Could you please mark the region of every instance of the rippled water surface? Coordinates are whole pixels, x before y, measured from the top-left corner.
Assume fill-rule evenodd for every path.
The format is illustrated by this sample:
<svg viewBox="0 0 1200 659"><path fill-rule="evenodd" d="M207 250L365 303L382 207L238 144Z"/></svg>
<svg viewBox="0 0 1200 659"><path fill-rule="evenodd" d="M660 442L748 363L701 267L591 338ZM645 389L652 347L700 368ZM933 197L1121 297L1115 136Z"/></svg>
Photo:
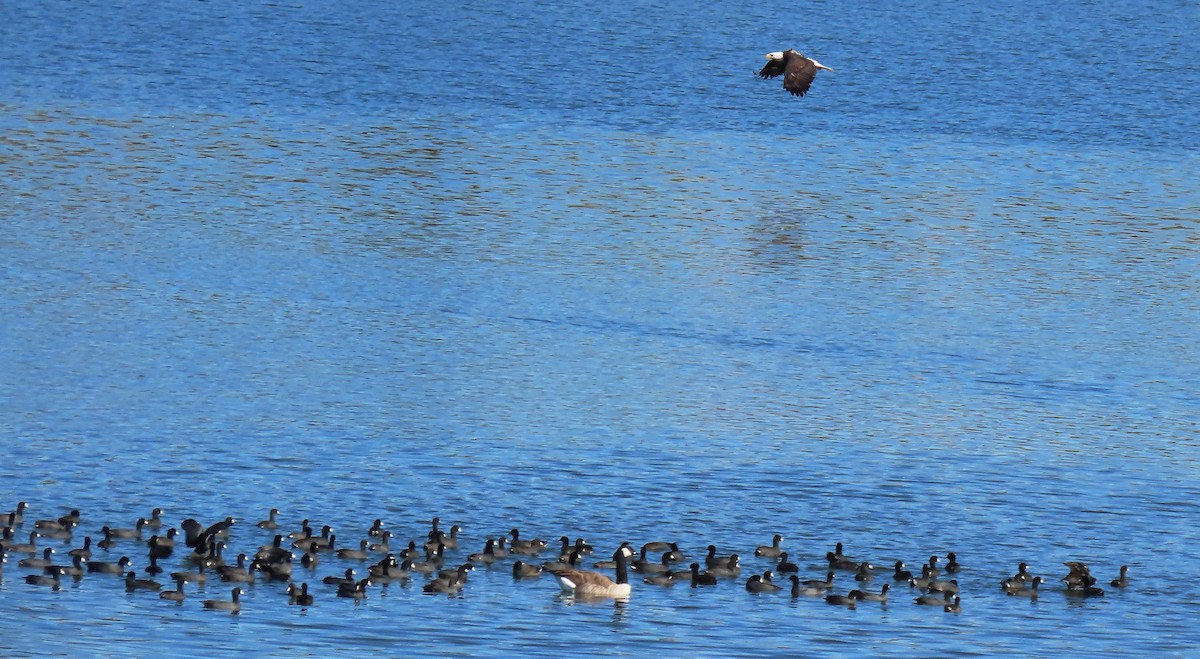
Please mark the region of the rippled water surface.
<svg viewBox="0 0 1200 659"><path fill-rule="evenodd" d="M251 552L273 536L252 524L276 506L289 532L305 518L335 527L341 545L353 547L379 517L405 542L425 536L431 516L464 527L455 562L517 525L528 535L585 537L607 553L623 541L675 540L696 559L708 544L742 555L745 575L773 565L752 552L779 532L805 578L821 577L834 542L881 569L955 551L961 560L962 614L914 605L908 585L896 586L890 604L841 609L816 599L746 593L739 578L710 589L635 587L628 603L563 600L551 578L514 583L508 559L474 573L459 598L423 596L420 581L373 588L357 606L318 581L358 564L331 556L296 577L317 586L315 607L289 607L281 583L248 585L240 616L204 611L199 600L229 596L226 583L210 583L177 606L95 574L55 591L27 584L13 554L0 572L0 647L5 655L114 654L671 655L1191 655L1200 644L1194 591L1200 576L1200 352L1200 227L1197 8L1185 2L915 2L876 6L615 2L483 7L422 3L10 3L0 6L0 260L5 284L0 291L0 510L32 504L14 541L25 541L34 520L80 508L85 518L71 542L40 541L61 551L164 507L166 520L238 518L227 552ZM831 66L802 100L755 76L765 52L794 46ZM1063 593L1066 560L1086 560L1104 585L1127 563L1132 586L1087 599ZM997 586L1023 560L1049 581L1038 602L1004 596ZM129 554L144 568L144 551L128 540L98 560ZM858 585L840 573L836 593Z"/></svg>

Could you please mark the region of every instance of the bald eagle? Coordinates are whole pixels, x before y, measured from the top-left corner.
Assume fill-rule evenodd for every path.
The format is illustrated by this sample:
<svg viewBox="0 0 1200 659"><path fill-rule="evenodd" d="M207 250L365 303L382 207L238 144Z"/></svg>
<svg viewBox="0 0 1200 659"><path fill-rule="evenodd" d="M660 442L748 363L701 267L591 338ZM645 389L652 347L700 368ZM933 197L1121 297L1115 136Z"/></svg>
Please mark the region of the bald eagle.
<svg viewBox="0 0 1200 659"><path fill-rule="evenodd" d="M768 62L758 74L761 78L774 78L782 74L784 75L783 87L790 93L797 96L803 96L808 92L819 69L834 70L817 61L807 57L793 49L780 52L774 52L766 54Z"/></svg>

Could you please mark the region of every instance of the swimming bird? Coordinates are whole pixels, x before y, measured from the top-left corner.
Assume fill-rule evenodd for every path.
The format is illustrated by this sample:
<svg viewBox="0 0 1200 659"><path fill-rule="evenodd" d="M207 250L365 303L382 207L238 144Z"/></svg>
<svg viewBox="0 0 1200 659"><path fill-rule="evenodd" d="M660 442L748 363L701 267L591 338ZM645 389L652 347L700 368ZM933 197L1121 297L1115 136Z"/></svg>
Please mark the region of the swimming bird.
<svg viewBox="0 0 1200 659"><path fill-rule="evenodd" d="M944 612L951 613L961 613L961 603L960 597L956 595L953 598L952 602L945 605L944 608Z"/></svg>
<svg viewBox="0 0 1200 659"><path fill-rule="evenodd" d="M756 593L769 592L778 592L782 587L768 581L764 581L761 575L753 574L747 581L745 587L747 591Z"/></svg>
<svg viewBox="0 0 1200 659"><path fill-rule="evenodd" d="M275 508L271 508L268 514L268 518L257 523L258 528L271 530L278 529L279 525L276 518L280 511Z"/></svg>
<svg viewBox="0 0 1200 659"><path fill-rule="evenodd" d="M860 591L858 598L861 601L870 601L887 602L888 593L890 589L890 584L885 583L878 594L872 593L865 591Z"/></svg>
<svg viewBox="0 0 1200 659"><path fill-rule="evenodd" d="M715 565L726 565L731 557L733 555L725 556L718 556L716 546L710 544L707 548L707 554L705 558L706 567L712 568Z"/></svg>
<svg viewBox="0 0 1200 659"><path fill-rule="evenodd" d="M741 568L739 554L732 554L727 561L723 564L710 565L708 569L708 573L716 577L736 577L740 575Z"/></svg>
<svg viewBox="0 0 1200 659"><path fill-rule="evenodd" d="M780 556L781 552L781 543L783 539L782 535L778 534L774 534L771 546L760 546L755 549L755 555L759 556L775 558Z"/></svg>
<svg viewBox="0 0 1200 659"><path fill-rule="evenodd" d="M791 573L798 572L799 569L797 564L789 560L788 552L781 552L779 556L779 562L775 567L775 571L782 573Z"/></svg>
<svg viewBox="0 0 1200 659"><path fill-rule="evenodd" d="M47 586L57 590L60 588L60 570L56 567L52 566L45 569L46 574L25 575L25 582L32 585Z"/></svg>
<svg viewBox="0 0 1200 659"><path fill-rule="evenodd" d="M240 611L240 597L243 591L238 587L231 589L231 600L204 600L203 605L206 609L230 611L232 613L236 613Z"/></svg>
<svg viewBox="0 0 1200 659"><path fill-rule="evenodd" d="M160 593L160 598L178 602L184 601L185 597L184 590L183 590L186 580L177 578L176 581L176 588L173 590L164 591Z"/></svg>
<svg viewBox="0 0 1200 659"><path fill-rule="evenodd" d="M956 573L960 571L961 565L957 560L956 552L948 552L946 556L947 562L945 566L945 571L949 573Z"/></svg>
<svg viewBox="0 0 1200 659"><path fill-rule="evenodd" d="M130 564L130 558L126 556L122 556L116 563L99 561L97 562L88 562L87 569L89 573L124 574L126 569Z"/></svg>
<svg viewBox="0 0 1200 659"><path fill-rule="evenodd" d="M308 583L301 583L299 587L290 598L290 603L301 606L309 606L313 604L314 600L313 595L308 592Z"/></svg>
<svg viewBox="0 0 1200 659"><path fill-rule="evenodd" d="M1110 585L1114 587L1123 588L1128 587L1128 578L1127 574L1128 570L1128 565L1121 565L1119 573L1119 577L1111 581Z"/></svg>
<svg viewBox="0 0 1200 659"><path fill-rule="evenodd" d="M356 583L355 575L356 573L353 568L347 568L343 577L334 576L330 575L323 578L322 582L326 584L335 585L352 584Z"/></svg>
<svg viewBox="0 0 1200 659"><path fill-rule="evenodd" d="M631 588L628 582L628 561L633 552L626 542L620 546L613 555L616 571L615 581L606 575L592 571L573 569L557 569L551 572L563 591L581 598L612 598L617 599L630 597Z"/></svg>
<svg viewBox="0 0 1200 659"><path fill-rule="evenodd" d="M30 558L21 559L17 564L21 567L41 569L51 566L53 563L51 556L56 551L50 547L43 548L43 554L41 558L30 557Z"/></svg>
<svg viewBox="0 0 1200 659"><path fill-rule="evenodd" d="M152 580L142 579L138 579L135 572L131 570L126 573L125 578L125 584L127 592L132 592L138 590L148 590L157 591L161 590L161 583Z"/></svg>
<svg viewBox="0 0 1200 659"><path fill-rule="evenodd" d="M895 562L894 581L910 581L913 577L911 572L903 569L905 566L904 562L899 560Z"/></svg>
<svg viewBox="0 0 1200 659"><path fill-rule="evenodd" d="M826 603L833 605L845 606L852 609L856 608L858 597L861 591L853 590L846 595L839 595L833 594L824 596Z"/></svg>
<svg viewBox="0 0 1200 659"><path fill-rule="evenodd" d="M519 539L519 528L513 528L510 532L512 539L509 545L512 552L516 554L529 555L535 555L547 546L547 542L539 538L535 538L531 540Z"/></svg>
<svg viewBox="0 0 1200 659"><path fill-rule="evenodd" d="M67 553L71 556L78 556L86 559L92 557L91 544L91 536L85 536L84 539L83 546L78 548L72 549Z"/></svg>
<svg viewBox="0 0 1200 659"><path fill-rule="evenodd" d="M762 78L774 78L784 74L783 87L794 96L804 96L809 90L819 69L824 69L833 72L832 68L826 66L814 59L807 57L793 49L783 50L766 54L767 63L757 75Z"/></svg>
<svg viewBox="0 0 1200 659"><path fill-rule="evenodd" d="M650 585L667 586L673 586L677 580L675 573L668 572L664 573L653 574L644 578L643 582Z"/></svg>
<svg viewBox="0 0 1200 659"><path fill-rule="evenodd" d="M347 560L366 560L369 558L368 549L369 540L365 539L361 539L359 549L345 548L336 549L336 553L339 558Z"/></svg>
<svg viewBox="0 0 1200 659"><path fill-rule="evenodd" d="M827 552L826 556L829 570L857 570L860 564L853 559L834 552Z"/></svg>
<svg viewBox="0 0 1200 659"><path fill-rule="evenodd" d="M699 572L699 563L691 563L690 568L691 585L694 589L700 586L709 586L717 584L717 579L714 575L704 572Z"/></svg>
<svg viewBox="0 0 1200 659"><path fill-rule="evenodd" d="M1006 594L1013 596L1024 596L1033 599L1037 599L1039 592L1038 587L1044 581L1040 576L1036 576L1031 579L1027 585L1022 581L1017 581L1007 580L1001 584Z"/></svg>
<svg viewBox="0 0 1200 659"><path fill-rule="evenodd" d="M915 603L920 605L935 606L941 606L943 607L952 602L952 597L951 593L947 592L941 597L930 594L923 595L914 599Z"/></svg>
<svg viewBox="0 0 1200 659"><path fill-rule="evenodd" d="M861 582L869 581L873 579L873 575L870 571L875 567L868 562L863 562L859 564L854 577L855 580Z"/></svg>
<svg viewBox="0 0 1200 659"><path fill-rule="evenodd" d="M513 575L514 579L536 578L540 576L542 572L542 567L538 565L529 564L519 560L513 563Z"/></svg>
<svg viewBox="0 0 1200 659"><path fill-rule="evenodd" d="M372 583L370 578L364 578L355 583L338 585L337 597L348 598L358 600L367 598L366 587Z"/></svg>
<svg viewBox="0 0 1200 659"><path fill-rule="evenodd" d="M817 596L824 595L827 591L826 587L822 584L820 587L803 585L798 576L794 574L790 576L791 586L791 597L798 597L802 595L807 596Z"/></svg>

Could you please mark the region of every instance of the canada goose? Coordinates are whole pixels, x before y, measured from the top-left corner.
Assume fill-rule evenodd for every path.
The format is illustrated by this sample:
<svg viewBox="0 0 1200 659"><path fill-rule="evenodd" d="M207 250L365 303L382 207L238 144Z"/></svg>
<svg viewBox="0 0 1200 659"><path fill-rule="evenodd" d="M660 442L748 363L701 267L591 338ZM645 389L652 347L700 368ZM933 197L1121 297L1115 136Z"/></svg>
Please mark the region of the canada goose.
<svg viewBox="0 0 1200 659"><path fill-rule="evenodd" d="M338 586L337 597L348 598L358 600L367 598L366 587L372 583L370 578L364 578L355 583L344 583Z"/></svg>
<svg viewBox="0 0 1200 659"><path fill-rule="evenodd" d="M537 537L531 540L524 540L519 538L519 529L513 528L510 532L512 539L509 545L510 549L514 554L529 555L535 555L547 546L547 542Z"/></svg>
<svg viewBox="0 0 1200 659"><path fill-rule="evenodd" d="M1114 579L1109 584L1114 587L1123 588L1127 587L1129 582L1127 574L1128 570L1128 565L1121 565L1119 572L1119 577Z"/></svg>
<svg viewBox="0 0 1200 659"><path fill-rule="evenodd" d="M204 600L203 605L206 609L230 611L232 613L236 613L240 611L240 597L243 591L238 587L234 587L231 591L231 600Z"/></svg>
<svg viewBox="0 0 1200 659"><path fill-rule="evenodd" d="M293 594L290 598L290 603L301 606L311 606L314 601L313 595L308 592L308 585L306 582L300 584L298 591Z"/></svg>
<svg viewBox="0 0 1200 659"><path fill-rule="evenodd" d="M513 563L513 579L538 578L542 572L542 566L529 564L519 560Z"/></svg>
<svg viewBox="0 0 1200 659"><path fill-rule="evenodd" d="M146 590L157 591L161 590L161 584L155 581L146 579L138 579L135 572L131 570L125 573L125 585L127 592L132 592L138 590Z"/></svg>
<svg viewBox="0 0 1200 659"><path fill-rule="evenodd" d="M184 601L185 597L184 590L183 590L186 580L177 578L176 580L176 588L173 590L164 591L160 593L160 598L178 602Z"/></svg>
<svg viewBox="0 0 1200 659"><path fill-rule="evenodd" d="M271 508L268 514L268 518L257 523L256 526L261 529L274 530L280 528L276 518L280 511L275 508Z"/></svg>
<svg viewBox="0 0 1200 659"><path fill-rule="evenodd" d="M616 571L616 581L598 572L574 569L560 569L552 572L561 589L579 598L625 598L630 596L631 588L628 582L628 559L633 554L627 543L620 546L613 555Z"/></svg>
<svg viewBox="0 0 1200 659"><path fill-rule="evenodd" d="M756 556L770 557L774 558L779 556L781 552L781 543L783 539L780 534L774 534L771 546L760 546L754 550Z"/></svg>
<svg viewBox="0 0 1200 659"><path fill-rule="evenodd" d="M756 593L767 592L776 592L782 589L781 587L773 583L763 580L761 575L754 574L747 580L745 587L747 591Z"/></svg>
<svg viewBox="0 0 1200 659"><path fill-rule="evenodd" d="M327 576L322 579L322 583L340 586L346 584L352 584L356 583L355 575L356 573L353 568L347 568L343 577L332 576Z"/></svg>
<svg viewBox="0 0 1200 659"><path fill-rule="evenodd" d="M852 590L846 595L829 594L825 596L826 603L833 605L844 606L852 609L856 608L858 596L861 592L857 590Z"/></svg>
<svg viewBox="0 0 1200 659"><path fill-rule="evenodd" d="M699 567L699 563L692 563L690 567L691 587L696 588L702 586L709 586L717 584L717 578L713 575L706 572L700 572Z"/></svg>
<svg viewBox="0 0 1200 659"><path fill-rule="evenodd" d="M87 569L89 573L120 574L124 574L131 561L128 556L123 556L116 562L88 562Z"/></svg>
<svg viewBox="0 0 1200 659"><path fill-rule="evenodd" d="M895 561L895 569L893 579L898 582L911 580L914 576L910 571L902 569L906 566L903 561Z"/></svg>
<svg viewBox="0 0 1200 659"><path fill-rule="evenodd" d="M367 549L369 542L364 538L360 543L359 549L343 548L336 550L337 556L345 560L367 560L369 556Z"/></svg>
<svg viewBox="0 0 1200 659"><path fill-rule="evenodd" d="M854 577L855 581L864 582L869 581L873 579L873 575L870 571L875 567L868 562L863 562L859 564Z"/></svg>
<svg viewBox="0 0 1200 659"><path fill-rule="evenodd" d="M948 552L946 556L947 562L944 569L949 573L955 573L959 572L961 568L961 564L958 563L955 552Z"/></svg>
<svg viewBox="0 0 1200 659"><path fill-rule="evenodd" d="M81 557L86 559L92 557L91 545L92 541L90 536L85 536L82 547L73 549L68 552L68 555Z"/></svg>
<svg viewBox="0 0 1200 659"><path fill-rule="evenodd" d="M28 558L22 559L17 563L21 567L43 569L52 565L51 555L56 552L52 547L47 547L43 550L41 558Z"/></svg>
<svg viewBox="0 0 1200 659"><path fill-rule="evenodd" d="M885 583L878 594L865 591L861 591L858 596L859 601L869 601L886 602L889 590L890 590L890 584Z"/></svg>
<svg viewBox="0 0 1200 659"><path fill-rule="evenodd" d="M779 556L779 562L775 567L775 571L781 573L794 573L799 571L799 568L797 564L789 560L788 552L781 552Z"/></svg>
<svg viewBox="0 0 1200 659"><path fill-rule="evenodd" d="M709 566L707 572L712 575L718 577L735 577L739 576L741 571L740 560L738 554L732 554L723 566L719 564Z"/></svg>
<svg viewBox="0 0 1200 659"><path fill-rule="evenodd" d="M944 607L944 612L951 613L960 613L961 611L960 597L956 595L953 599L951 603L947 603Z"/></svg>

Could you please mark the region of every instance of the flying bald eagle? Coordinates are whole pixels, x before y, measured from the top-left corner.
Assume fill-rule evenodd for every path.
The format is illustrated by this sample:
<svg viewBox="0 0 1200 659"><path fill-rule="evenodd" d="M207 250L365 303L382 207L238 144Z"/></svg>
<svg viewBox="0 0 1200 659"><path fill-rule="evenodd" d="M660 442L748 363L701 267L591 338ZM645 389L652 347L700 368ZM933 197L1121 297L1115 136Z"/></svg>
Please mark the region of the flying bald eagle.
<svg viewBox="0 0 1200 659"><path fill-rule="evenodd" d="M774 52L766 54L768 62L758 74L761 78L774 78L784 74L783 86L790 93L797 96L803 96L808 92L819 69L834 71L829 67L825 66L813 59L807 57L793 49L780 52Z"/></svg>

